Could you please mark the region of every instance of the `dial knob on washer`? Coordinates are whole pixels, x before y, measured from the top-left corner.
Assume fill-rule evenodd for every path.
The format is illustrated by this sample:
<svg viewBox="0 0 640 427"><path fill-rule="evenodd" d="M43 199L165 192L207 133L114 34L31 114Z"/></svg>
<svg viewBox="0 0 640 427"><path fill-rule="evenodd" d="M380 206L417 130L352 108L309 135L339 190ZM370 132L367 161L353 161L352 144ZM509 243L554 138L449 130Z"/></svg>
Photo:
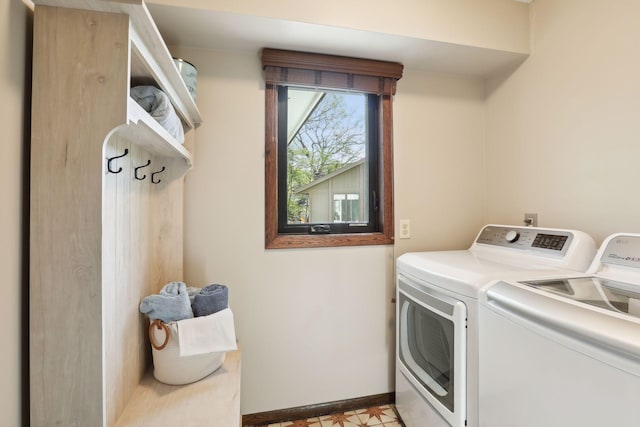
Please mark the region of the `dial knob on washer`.
<svg viewBox="0 0 640 427"><path fill-rule="evenodd" d="M510 243L514 243L515 242L519 239L520 235L517 231L511 230L512 231L508 231L505 237L506 241Z"/></svg>

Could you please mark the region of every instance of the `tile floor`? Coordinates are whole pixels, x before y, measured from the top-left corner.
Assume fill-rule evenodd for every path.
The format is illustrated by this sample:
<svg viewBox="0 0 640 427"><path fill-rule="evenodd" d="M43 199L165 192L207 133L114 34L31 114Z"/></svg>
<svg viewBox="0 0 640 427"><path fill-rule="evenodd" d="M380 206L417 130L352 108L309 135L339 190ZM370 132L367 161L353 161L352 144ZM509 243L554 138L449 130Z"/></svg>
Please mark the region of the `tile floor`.
<svg viewBox="0 0 640 427"><path fill-rule="evenodd" d="M368 427L372 426L381 427L405 427L399 418L392 404L384 406L378 406L341 413L332 414L303 420L289 421L273 424L266 426L255 426L258 427Z"/></svg>

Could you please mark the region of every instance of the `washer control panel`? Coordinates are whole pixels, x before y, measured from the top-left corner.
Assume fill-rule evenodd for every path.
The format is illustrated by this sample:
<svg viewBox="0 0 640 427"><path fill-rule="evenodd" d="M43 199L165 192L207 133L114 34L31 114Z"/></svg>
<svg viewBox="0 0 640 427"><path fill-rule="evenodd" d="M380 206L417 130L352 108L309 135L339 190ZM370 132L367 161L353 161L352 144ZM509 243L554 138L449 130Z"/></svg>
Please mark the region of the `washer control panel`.
<svg viewBox="0 0 640 427"><path fill-rule="evenodd" d="M476 243L505 247L521 250L527 250L542 251L547 253L560 254L564 254L569 246L573 237L572 233L568 231L543 229L534 227L486 226L479 234L476 239Z"/></svg>
<svg viewBox="0 0 640 427"><path fill-rule="evenodd" d="M636 268L640 268L640 235L630 235L618 234L607 238L601 258L601 262L605 264L614 264Z"/></svg>

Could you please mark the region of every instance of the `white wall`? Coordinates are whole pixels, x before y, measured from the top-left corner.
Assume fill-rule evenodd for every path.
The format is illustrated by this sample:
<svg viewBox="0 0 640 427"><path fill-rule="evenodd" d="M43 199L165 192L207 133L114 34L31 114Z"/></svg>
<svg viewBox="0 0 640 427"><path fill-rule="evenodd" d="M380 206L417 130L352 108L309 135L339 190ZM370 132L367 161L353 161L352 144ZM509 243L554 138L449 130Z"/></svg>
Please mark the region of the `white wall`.
<svg viewBox="0 0 640 427"><path fill-rule="evenodd" d="M2 98L0 105L0 129L2 129L2 153L0 157L0 194L2 198L0 205L0 279L3 295L0 299L0 311L3 323L2 346L0 353L0 426L15 426L22 425L21 416L21 371L24 363L28 364L27 356L21 354L23 278L21 269L23 245L20 240L23 225L22 214L23 156L28 156L28 152L23 148L23 119L26 43L27 22L31 12L22 2L14 0L5 0L0 2L0 91Z"/></svg>
<svg viewBox="0 0 640 427"><path fill-rule="evenodd" d="M173 51L198 66L197 100L205 122L196 134L195 167L186 178L185 223L185 276L187 283L197 286L220 282L230 286L230 304L236 316L237 332L243 349L242 410L245 414L358 397L393 391L394 328L393 281L394 250L393 246L286 250L264 250L264 86L258 54L225 53L191 49L177 49ZM477 174L482 168L483 82L406 71L396 98L396 181L398 213L413 219L415 247L466 246L477 230L482 214L482 185L478 183ZM457 166L446 167L448 161L455 161ZM412 157L416 152L424 161ZM461 209L452 215L450 209Z"/></svg>
<svg viewBox="0 0 640 427"><path fill-rule="evenodd" d="M261 69L257 55L215 53L193 50L180 52L181 56L198 65L198 101L205 123L196 134L195 167L186 180L185 223L185 278L188 284L203 286L210 283L224 283L230 287L230 304L235 314L238 336L243 350L242 413L251 413L386 392L391 389L390 360L394 339L391 333L392 249L388 247L265 251L264 246L264 96ZM367 354L361 358L348 355Z"/></svg>
<svg viewBox="0 0 640 427"><path fill-rule="evenodd" d="M402 219L410 219L411 239L400 239L397 224L395 252L397 256L409 251L459 249L469 247L476 234L484 223L485 174L484 149L484 85L480 80L405 70L405 76L398 82L398 93L394 100L395 196L395 214L396 224Z"/></svg>
<svg viewBox="0 0 640 427"><path fill-rule="evenodd" d="M363 0L324 0L321 4L311 7L308 2L296 0L279 0L266 2L262 0L150 0L151 3L214 11L273 18L291 21L362 30L374 33L384 33L422 39L524 53L528 53L528 35L526 31L528 18L528 5L511 0L487 0L459 1L443 0L397 0L390 2Z"/></svg>
<svg viewBox="0 0 640 427"><path fill-rule="evenodd" d="M590 233L598 243L607 235L617 231L640 231L640 199L637 188L640 172L640 39L640 2L632 0L562 0L535 0L531 6L532 45L530 58L510 76L494 78L487 86L487 184L488 192L487 215L491 222L521 222L524 212L537 212L540 225L545 226L578 228Z"/></svg>

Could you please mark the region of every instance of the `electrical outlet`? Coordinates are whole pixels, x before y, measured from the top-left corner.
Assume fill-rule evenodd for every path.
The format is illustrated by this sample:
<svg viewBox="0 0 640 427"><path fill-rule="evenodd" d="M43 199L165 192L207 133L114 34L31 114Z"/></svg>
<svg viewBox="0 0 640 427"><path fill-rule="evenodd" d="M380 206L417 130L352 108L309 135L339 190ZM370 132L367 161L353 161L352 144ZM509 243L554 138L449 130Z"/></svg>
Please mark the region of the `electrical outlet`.
<svg viewBox="0 0 640 427"><path fill-rule="evenodd" d="M538 226L538 222L537 213L525 213L524 216L524 224L527 226L531 226L536 227Z"/></svg>
<svg viewBox="0 0 640 427"><path fill-rule="evenodd" d="M410 237L410 220L408 219L403 219L399 221L399 238L402 239L409 239Z"/></svg>

